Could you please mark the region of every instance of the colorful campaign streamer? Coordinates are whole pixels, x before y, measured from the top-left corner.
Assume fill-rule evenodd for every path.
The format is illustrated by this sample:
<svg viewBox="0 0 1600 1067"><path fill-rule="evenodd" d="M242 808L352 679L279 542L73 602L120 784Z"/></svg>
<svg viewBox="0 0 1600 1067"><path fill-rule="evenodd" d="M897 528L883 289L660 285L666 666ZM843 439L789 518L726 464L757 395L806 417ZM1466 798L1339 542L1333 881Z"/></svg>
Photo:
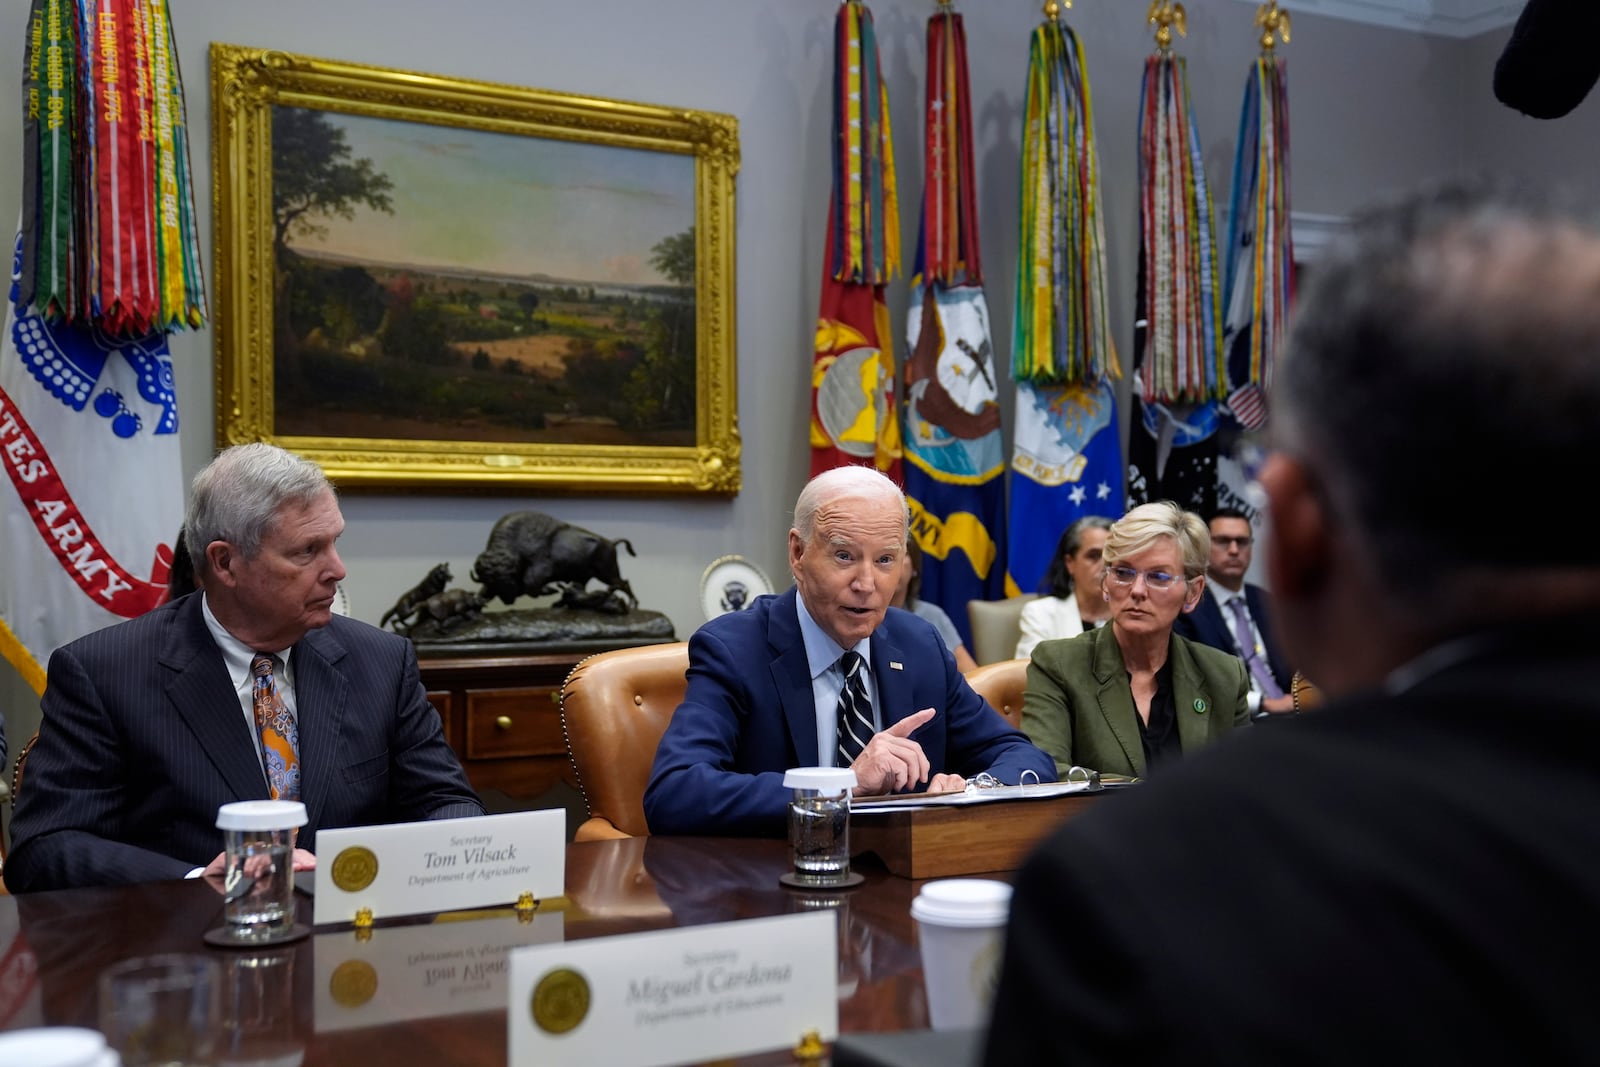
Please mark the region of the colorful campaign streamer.
<svg viewBox="0 0 1600 1067"><path fill-rule="evenodd" d="M204 325L206 305L176 45L165 0L34 0L29 19L25 68L23 258L20 300L51 322L85 323L121 337Z"/></svg>

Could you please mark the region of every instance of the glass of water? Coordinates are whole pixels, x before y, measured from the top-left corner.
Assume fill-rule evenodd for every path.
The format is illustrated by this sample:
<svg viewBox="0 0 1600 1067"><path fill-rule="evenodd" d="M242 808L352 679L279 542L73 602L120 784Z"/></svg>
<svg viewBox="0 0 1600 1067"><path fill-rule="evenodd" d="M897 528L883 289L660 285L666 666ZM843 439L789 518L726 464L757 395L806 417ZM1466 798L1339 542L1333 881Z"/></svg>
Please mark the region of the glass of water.
<svg viewBox="0 0 1600 1067"><path fill-rule="evenodd" d="M308 821L305 807L299 801L241 801L220 806L216 825L224 831L225 872L224 879L224 918L230 939L241 942L271 941L287 934L293 926L295 917L293 858L297 829Z"/></svg>
<svg viewBox="0 0 1600 1067"><path fill-rule="evenodd" d="M815 886L839 886L850 879L849 817L851 792L856 783L854 771L848 768L815 767L789 769L783 783L793 791L788 813L788 829L793 858L792 880L795 884Z"/></svg>

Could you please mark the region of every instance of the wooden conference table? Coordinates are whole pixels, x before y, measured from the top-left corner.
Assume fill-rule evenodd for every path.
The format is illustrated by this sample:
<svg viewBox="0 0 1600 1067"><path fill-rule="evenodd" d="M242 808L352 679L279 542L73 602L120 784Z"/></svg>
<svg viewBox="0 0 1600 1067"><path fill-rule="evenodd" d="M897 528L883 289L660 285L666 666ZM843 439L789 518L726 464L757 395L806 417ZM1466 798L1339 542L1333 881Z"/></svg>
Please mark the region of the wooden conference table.
<svg viewBox="0 0 1600 1067"><path fill-rule="evenodd" d="M506 986L510 970L490 961L520 943L579 939L826 909L838 914L840 1027L843 1034L923 1028L929 1025L918 948L909 908L921 882L890 875L874 856L858 857L854 864L866 883L843 894L815 895L783 888L777 878L788 870L789 852L785 841L651 837L568 845L565 900L549 902L525 922L508 909L457 922L424 916L378 923L364 943L351 927L327 927L298 942L267 951L208 948L201 936L221 921L218 891L200 880L0 897L0 965L0 1030L35 1025L96 1025L96 976L117 959L169 952L212 953L224 964L223 1015L227 1062L386 1067L408 1064L495 1065L507 1064ZM427 960L438 960L437 988L425 988ZM789 1063L792 1057L777 1053L741 1062ZM300 896L301 922L310 922L311 900Z"/></svg>

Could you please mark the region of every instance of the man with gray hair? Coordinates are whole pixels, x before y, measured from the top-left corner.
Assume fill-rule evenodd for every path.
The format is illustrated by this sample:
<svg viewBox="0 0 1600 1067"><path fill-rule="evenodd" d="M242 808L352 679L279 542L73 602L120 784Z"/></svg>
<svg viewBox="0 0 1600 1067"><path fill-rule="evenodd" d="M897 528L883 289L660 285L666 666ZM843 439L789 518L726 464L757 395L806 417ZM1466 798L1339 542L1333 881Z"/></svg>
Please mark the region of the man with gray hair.
<svg viewBox="0 0 1600 1067"><path fill-rule="evenodd" d="M484 815L424 693L414 650L406 639L334 614L332 608L345 570L334 545L345 527L334 490L318 467L276 446L260 443L227 448L194 478L184 530L203 589L61 647L50 658L40 729L12 820L13 845L4 872L12 892L161 880L222 871L222 833L214 827L219 806L233 801L272 798L302 801L310 818L298 838L297 869L313 866L317 829Z"/></svg>
<svg viewBox="0 0 1600 1067"><path fill-rule="evenodd" d="M817 475L797 498L788 556L796 586L782 595L760 597L746 610L722 615L701 627L689 640L688 690L659 744L643 804L652 833L783 835L790 792L782 783L786 768L847 765L855 770L858 795L962 788L966 778L985 771L1011 785L1028 769L1053 782L1054 764L968 686L939 633L930 623L889 604L898 586L909 524L905 496L893 482L872 468L846 465Z"/></svg>
<svg viewBox="0 0 1600 1067"><path fill-rule="evenodd" d="M1426 191L1359 219L1345 243L1317 262L1272 384L1272 449L1260 474L1272 525L1266 565L1290 656L1329 698L1309 713L1210 750L1052 834L1018 874L986 1058L987 1064L1350 1064L1380 1057L1393 1063L1592 1063L1600 1060L1592 1000L1600 982L1600 769L1600 543L1558 517L1545 529L1537 514L1573 515L1574 471L1600 451L1600 236L1596 214L1557 211L1524 194L1459 183Z"/></svg>

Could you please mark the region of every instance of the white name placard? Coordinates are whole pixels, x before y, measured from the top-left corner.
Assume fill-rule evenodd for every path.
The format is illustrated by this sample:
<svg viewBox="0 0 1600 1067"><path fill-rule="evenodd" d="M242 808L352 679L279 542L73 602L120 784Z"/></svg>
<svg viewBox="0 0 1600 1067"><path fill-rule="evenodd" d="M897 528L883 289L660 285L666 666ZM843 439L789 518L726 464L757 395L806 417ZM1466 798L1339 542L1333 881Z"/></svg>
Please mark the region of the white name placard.
<svg viewBox="0 0 1600 1067"><path fill-rule="evenodd" d="M508 1018L510 1067L606 1064L610 1067L648 1067L706 1061L795 1046L809 1030L828 1042L838 1037L837 919L832 912L814 912L519 949L512 952Z"/></svg>
<svg viewBox="0 0 1600 1067"><path fill-rule="evenodd" d="M550 809L489 816L319 831L316 840L317 861L313 924L352 922L359 908L371 909L373 919L512 903L527 891L540 901L564 895L565 809Z"/></svg>
<svg viewBox="0 0 1600 1067"><path fill-rule="evenodd" d="M507 1003L511 950L533 945L561 942L565 930L562 912L535 912L526 920L511 916L377 928L368 939L358 940L352 930L317 934L314 940L314 1020L317 1033L380 1025L404 1020L499 1010Z"/></svg>

